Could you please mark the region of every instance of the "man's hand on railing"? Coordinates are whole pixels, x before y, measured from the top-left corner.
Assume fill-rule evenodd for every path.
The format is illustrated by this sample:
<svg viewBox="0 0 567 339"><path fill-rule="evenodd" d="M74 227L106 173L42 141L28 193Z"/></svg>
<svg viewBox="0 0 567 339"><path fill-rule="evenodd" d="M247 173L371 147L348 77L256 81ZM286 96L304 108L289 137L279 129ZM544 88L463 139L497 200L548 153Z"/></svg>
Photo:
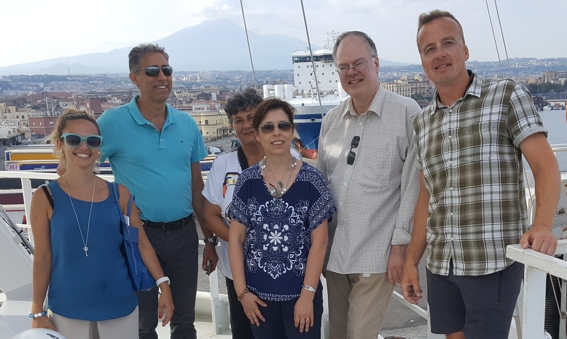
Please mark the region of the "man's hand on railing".
<svg viewBox="0 0 567 339"><path fill-rule="evenodd" d="M417 305L419 300L422 298L422 290L419 283L419 274L417 266L409 264L405 264L403 269L403 273L401 285L402 293L405 300L410 303Z"/></svg>
<svg viewBox="0 0 567 339"><path fill-rule="evenodd" d="M554 255L557 247L557 238L553 234L551 230L546 227L538 227L535 225L529 230L523 234L520 240L520 244L524 249L529 248L535 251L550 255Z"/></svg>

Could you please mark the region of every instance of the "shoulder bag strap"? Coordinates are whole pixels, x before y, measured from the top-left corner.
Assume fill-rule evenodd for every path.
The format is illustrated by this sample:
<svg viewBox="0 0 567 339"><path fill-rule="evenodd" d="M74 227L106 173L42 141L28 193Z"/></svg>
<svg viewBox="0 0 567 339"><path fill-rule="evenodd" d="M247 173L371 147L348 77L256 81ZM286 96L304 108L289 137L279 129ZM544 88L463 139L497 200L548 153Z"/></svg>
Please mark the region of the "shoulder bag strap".
<svg viewBox="0 0 567 339"><path fill-rule="evenodd" d="M39 186L41 187L45 194L52 208L53 210L54 208L54 201L51 194L47 188L47 187L48 186L44 185Z"/></svg>

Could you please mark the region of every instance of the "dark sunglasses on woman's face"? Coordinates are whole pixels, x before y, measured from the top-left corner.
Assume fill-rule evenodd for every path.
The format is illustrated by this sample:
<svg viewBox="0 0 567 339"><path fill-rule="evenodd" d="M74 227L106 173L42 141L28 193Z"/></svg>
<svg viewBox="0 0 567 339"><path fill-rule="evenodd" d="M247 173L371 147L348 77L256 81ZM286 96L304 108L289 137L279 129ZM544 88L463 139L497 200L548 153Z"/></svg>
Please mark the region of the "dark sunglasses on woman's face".
<svg viewBox="0 0 567 339"><path fill-rule="evenodd" d="M78 148L83 141L84 140L89 148L93 149L97 149L101 147L103 137L99 135L89 135L85 137L74 133L64 133L61 137L64 141L67 146L73 148Z"/></svg>
<svg viewBox="0 0 567 339"><path fill-rule="evenodd" d="M360 140L360 136L354 136L351 142L350 149L350 150L347 156L347 164L349 165L353 165L356 155L356 153L352 151L353 148L357 148L359 144Z"/></svg>
<svg viewBox="0 0 567 339"><path fill-rule="evenodd" d="M277 123L277 125L278 129L282 132L287 132L291 130L293 126L294 125L287 121L281 121ZM261 132L265 134L269 134L273 132L275 128L274 122L273 124L271 121L260 126L260 128Z"/></svg>
<svg viewBox="0 0 567 339"><path fill-rule="evenodd" d="M146 75L150 77L157 77L160 71L161 70L165 76L171 76L173 71L173 70L172 66L164 66L160 67L156 66L149 66L149 67L137 69L139 70L137 71L144 70Z"/></svg>

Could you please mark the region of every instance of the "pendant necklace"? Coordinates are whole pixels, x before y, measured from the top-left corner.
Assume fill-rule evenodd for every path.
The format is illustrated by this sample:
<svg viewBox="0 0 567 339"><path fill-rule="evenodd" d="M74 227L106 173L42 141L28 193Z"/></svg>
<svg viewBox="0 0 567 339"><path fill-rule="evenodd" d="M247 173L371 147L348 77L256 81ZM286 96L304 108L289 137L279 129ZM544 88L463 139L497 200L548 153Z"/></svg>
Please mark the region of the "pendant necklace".
<svg viewBox="0 0 567 339"><path fill-rule="evenodd" d="M287 187L285 187L282 181L285 176L285 172L281 180L277 181L277 187L270 183L269 184L272 188L268 190L272 196L277 199L281 198L287 191ZM275 175L271 169L267 168L266 161L266 156L260 163L261 173L266 174L269 169L275 179ZM292 163L289 168L290 172L288 172L288 177L292 171L297 167L297 161L295 157L292 157Z"/></svg>
<svg viewBox="0 0 567 339"><path fill-rule="evenodd" d="M68 192L68 196L76 219L79 230L83 245L83 251L85 252L85 256L88 257L88 242L89 238L90 226L91 216L94 198L95 190L95 186L96 176L94 176L93 181L93 191L91 200L91 204L90 208L87 228L86 239L86 241L83 235L77 214L74 205L72 201L70 189L65 174L64 177Z"/></svg>

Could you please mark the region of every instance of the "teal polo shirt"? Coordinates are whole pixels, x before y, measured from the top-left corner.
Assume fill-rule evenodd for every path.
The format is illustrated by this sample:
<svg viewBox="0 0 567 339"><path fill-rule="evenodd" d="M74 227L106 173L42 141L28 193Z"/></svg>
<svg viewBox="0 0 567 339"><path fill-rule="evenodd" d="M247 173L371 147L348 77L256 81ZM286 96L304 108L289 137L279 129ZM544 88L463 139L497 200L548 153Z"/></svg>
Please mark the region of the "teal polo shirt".
<svg viewBox="0 0 567 339"><path fill-rule="evenodd" d="M114 109L107 110L97 121L104 139L102 146L102 160L108 158L115 177L115 181L127 187L135 195L137 207L141 210L141 219L159 222L168 222L178 220L193 213L192 202L192 185L191 164L197 163L204 158L207 154L201 134L195 121L192 117L167 105L167 116L161 133L147 120L142 115L136 103L139 97L137 96L129 103Z"/></svg>

